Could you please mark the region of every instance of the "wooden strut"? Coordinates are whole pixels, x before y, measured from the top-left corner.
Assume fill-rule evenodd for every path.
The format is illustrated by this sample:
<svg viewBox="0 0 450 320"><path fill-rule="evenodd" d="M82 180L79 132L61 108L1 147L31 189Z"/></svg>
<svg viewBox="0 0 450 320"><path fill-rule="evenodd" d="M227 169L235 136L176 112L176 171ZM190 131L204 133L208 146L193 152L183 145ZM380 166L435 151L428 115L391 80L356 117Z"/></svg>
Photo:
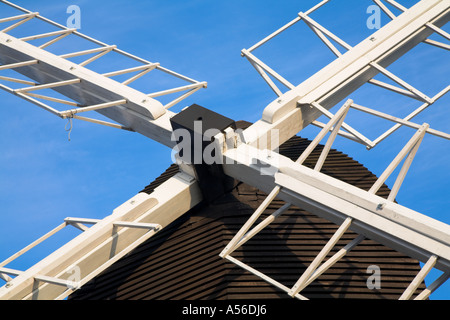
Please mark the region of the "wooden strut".
<svg viewBox="0 0 450 320"><path fill-rule="evenodd" d="M425 264L420 271L416 276L411 283L400 297L399 300L408 300L413 294L419 286L424 280L427 274L429 273L436 263L438 258L436 255L432 255Z"/></svg>
<svg viewBox="0 0 450 320"><path fill-rule="evenodd" d="M314 259L311 263L306 270L294 285L289 292L289 295L293 296L299 292L306 287L307 282L328 254L348 229L352 222L352 218L347 217L344 222L338 229L328 242Z"/></svg>
<svg viewBox="0 0 450 320"><path fill-rule="evenodd" d="M397 194L403 181L410 166L429 126L427 123L422 125L399 153L391 163L380 176L368 192L375 194L404 158L407 157L400 171L392 189L388 197L388 201L394 201Z"/></svg>

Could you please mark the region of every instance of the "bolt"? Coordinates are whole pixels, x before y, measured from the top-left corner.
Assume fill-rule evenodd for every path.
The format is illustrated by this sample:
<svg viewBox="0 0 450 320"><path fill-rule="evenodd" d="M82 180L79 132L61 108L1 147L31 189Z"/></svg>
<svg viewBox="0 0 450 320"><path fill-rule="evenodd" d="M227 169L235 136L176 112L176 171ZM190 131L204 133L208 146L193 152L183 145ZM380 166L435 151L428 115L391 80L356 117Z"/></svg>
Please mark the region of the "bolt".
<svg viewBox="0 0 450 320"><path fill-rule="evenodd" d="M378 205L376 209L378 212L378 210L382 210L386 205L386 203L382 203L378 204Z"/></svg>

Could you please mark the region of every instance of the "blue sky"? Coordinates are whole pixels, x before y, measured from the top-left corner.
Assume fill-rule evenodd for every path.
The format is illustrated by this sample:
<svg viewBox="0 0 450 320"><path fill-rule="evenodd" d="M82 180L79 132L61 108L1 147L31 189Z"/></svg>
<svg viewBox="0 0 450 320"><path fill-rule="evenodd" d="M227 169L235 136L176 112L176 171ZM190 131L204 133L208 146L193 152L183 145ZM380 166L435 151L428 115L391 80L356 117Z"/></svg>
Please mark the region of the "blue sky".
<svg viewBox="0 0 450 320"><path fill-rule="evenodd" d="M8 257L62 222L65 217L103 218L115 208L138 192L170 165L170 150L138 134L75 120L70 142L64 128L66 122L16 97L0 91L2 115L0 119L0 209L2 222L0 226L0 261ZM64 0L15 0L16 4L63 24L71 16L65 10L72 4L81 8L81 32L136 55L198 80L208 82L208 86L173 108L175 112L190 104L197 103L236 120L256 121L261 118L262 110L277 97L240 53L241 49L248 48L318 2L314 0L294 1L246 0L210 1L202 0L188 1ZM397 197L399 203L449 224L450 220L448 191L450 178L449 147L448 141L427 134ZM332 61L334 56L302 21L253 53L296 86ZM448 85L449 62L448 51L421 44L388 68L393 72L431 97ZM367 7L373 3L367 0L337 1L333 0L311 16L353 46L375 31L367 28ZM414 133L412 129L402 128L370 152L360 145L339 137L333 146L364 164L370 170L379 176ZM349 97L357 103L403 118L421 103L367 84ZM79 232L67 228L64 232L7 266L23 270ZM345 120L372 140L389 128L393 123L372 118L353 109ZM450 117L446 107L450 99L446 96L413 120L418 123L428 122L432 128L448 132ZM159 84L170 85L172 80L163 78L136 83L138 89L149 93L157 89ZM450 299L450 286L448 282L432 295L436 299ZM64 53L81 50L81 44L71 42L54 48ZM0 3L0 18L19 14ZM299 134L312 139L318 132L318 128L308 127ZM19 35L31 30L24 26L15 31ZM100 68L115 64L114 56L106 64L96 66ZM399 0L408 8L417 1ZM382 25L389 19L382 13ZM433 272L429 279L436 278L439 273ZM394 180L390 179L387 184L391 186ZM174 87L180 83L173 80Z"/></svg>

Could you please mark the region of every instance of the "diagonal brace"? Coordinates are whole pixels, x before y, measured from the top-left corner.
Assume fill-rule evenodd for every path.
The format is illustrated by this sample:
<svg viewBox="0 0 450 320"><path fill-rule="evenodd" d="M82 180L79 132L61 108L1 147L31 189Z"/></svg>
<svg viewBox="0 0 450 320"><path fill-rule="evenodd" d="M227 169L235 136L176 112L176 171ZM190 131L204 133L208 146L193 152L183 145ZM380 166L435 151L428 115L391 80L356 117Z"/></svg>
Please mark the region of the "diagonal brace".
<svg viewBox="0 0 450 320"><path fill-rule="evenodd" d="M332 143L336 136L350 107L353 103L353 101L349 99L336 113L314 139L303 152L296 162L302 164L325 136L329 132L333 126L335 126L330 137Z"/></svg>
<svg viewBox="0 0 450 320"><path fill-rule="evenodd" d="M426 132L429 128L429 124L424 123L417 131L382 174L370 189L369 192L375 194L404 158L407 157L403 165L392 189L388 197L389 202L394 200L405 177L407 172L422 141Z"/></svg>
<svg viewBox="0 0 450 320"><path fill-rule="evenodd" d="M350 226L353 220L352 218L348 217L335 233L309 266L299 279L291 289L289 292L289 295L294 296L302 290L305 286L305 284L320 264L336 244L344 234Z"/></svg>

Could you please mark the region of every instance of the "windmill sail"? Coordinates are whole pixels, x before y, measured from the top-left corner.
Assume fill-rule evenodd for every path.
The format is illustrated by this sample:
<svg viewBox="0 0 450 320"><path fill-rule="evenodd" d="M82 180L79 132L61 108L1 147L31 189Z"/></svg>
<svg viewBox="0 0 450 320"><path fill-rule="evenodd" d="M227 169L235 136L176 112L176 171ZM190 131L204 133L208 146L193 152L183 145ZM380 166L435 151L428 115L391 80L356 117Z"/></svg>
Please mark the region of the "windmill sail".
<svg viewBox="0 0 450 320"><path fill-rule="evenodd" d="M178 156L181 172L148 195L138 195L121 206L111 215L100 221L70 217L47 236L70 224L84 230L82 234L28 270L23 272L5 268L20 252L0 264L0 275L9 282L0 289L0 299L47 299L64 298L80 286L69 286L66 272L72 266L81 266L82 276L78 285L82 285L200 202L209 200L224 190L219 188L211 196L210 181L225 185L229 177L242 181L267 193L267 197L219 255L293 296L304 300L302 290L365 238L370 238L425 263L422 269L400 298L409 299L432 268L440 269L444 274L418 297L425 298L450 276L450 226L396 203L395 198L425 135L430 134L449 140L450 134L432 129L428 123L413 123L412 119L448 92L448 85L432 98L388 70L388 66L421 42L447 49L448 45L428 39L435 32L448 39L448 34L440 28L450 19L449 0L424 0L407 9L393 0L386 1L405 12L397 17L380 1L375 1L394 20L355 47L351 46L311 18L310 14L330 2L324 0L250 48L242 52L278 97L264 109L261 119L240 133L227 118L195 105L175 114L167 109L206 85L153 63L136 57L81 34L77 30L68 29L7 1L0 1L25 13L17 16L0 19L0 23L19 21L0 31L0 71L13 69L30 78L26 80L4 76L3 80L28 85L15 89L1 84L2 89L19 96L62 118L97 121L79 116L81 112L96 111L117 122L104 124L134 131L170 147L176 145L171 136L177 127L190 132L194 143L198 134L201 142L200 153L214 149L215 164L202 159L200 163ZM291 206L300 207L339 226L327 243L292 287L286 287L260 271L234 257L232 253L270 224L274 217L269 217L255 226L259 218L275 198L286 202L274 215L280 216ZM347 137L372 149L401 126L409 126L416 131L369 190L361 189L322 173L321 169L337 135ZM338 58L296 87L254 55L253 51L300 21L304 21ZM398 118L357 104L348 96L367 82L424 103L405 118ZM393 127L373 141L346 122L347 115L353 108L396 123ZM163 71L190 84L149 94L130 88L129 84L153 70ZM323 128L296 161L272 151L310 124ZM142 64L136 67L100 74L88 69L87 65L110 52L117 52ZM98 48L58 56L47 51L46 47L69 35L81 37L97 44ZM44 20L61 30L18 39L7 32L35 18ZM375 194L403 160L400 172L387 199ZM359 234L345 246L345 250L325 261L326 257L349 229ZM328 133L328 139L313 169L302 164ZM155 99L162 95L185 91L181 96L165 104ZM41 95L34 92L50 88L71 100ZM46 100L75 107L61 111L41 101ZM130 72L138 74L120 83L109 78ZM66 59L95 53L91 58L76 64ZM38 47L27 42L47 37L56 37ZM195 121L208 118L209 127L196 130ZM378 73L388 77L395 85L374 79ZM316 121L322 114L329 118L328 124ZM284 85L288 90L283 92L271 78ZM334 115L329 110L345 100ZM348 51L343 54L330 40Z"/></svg>

